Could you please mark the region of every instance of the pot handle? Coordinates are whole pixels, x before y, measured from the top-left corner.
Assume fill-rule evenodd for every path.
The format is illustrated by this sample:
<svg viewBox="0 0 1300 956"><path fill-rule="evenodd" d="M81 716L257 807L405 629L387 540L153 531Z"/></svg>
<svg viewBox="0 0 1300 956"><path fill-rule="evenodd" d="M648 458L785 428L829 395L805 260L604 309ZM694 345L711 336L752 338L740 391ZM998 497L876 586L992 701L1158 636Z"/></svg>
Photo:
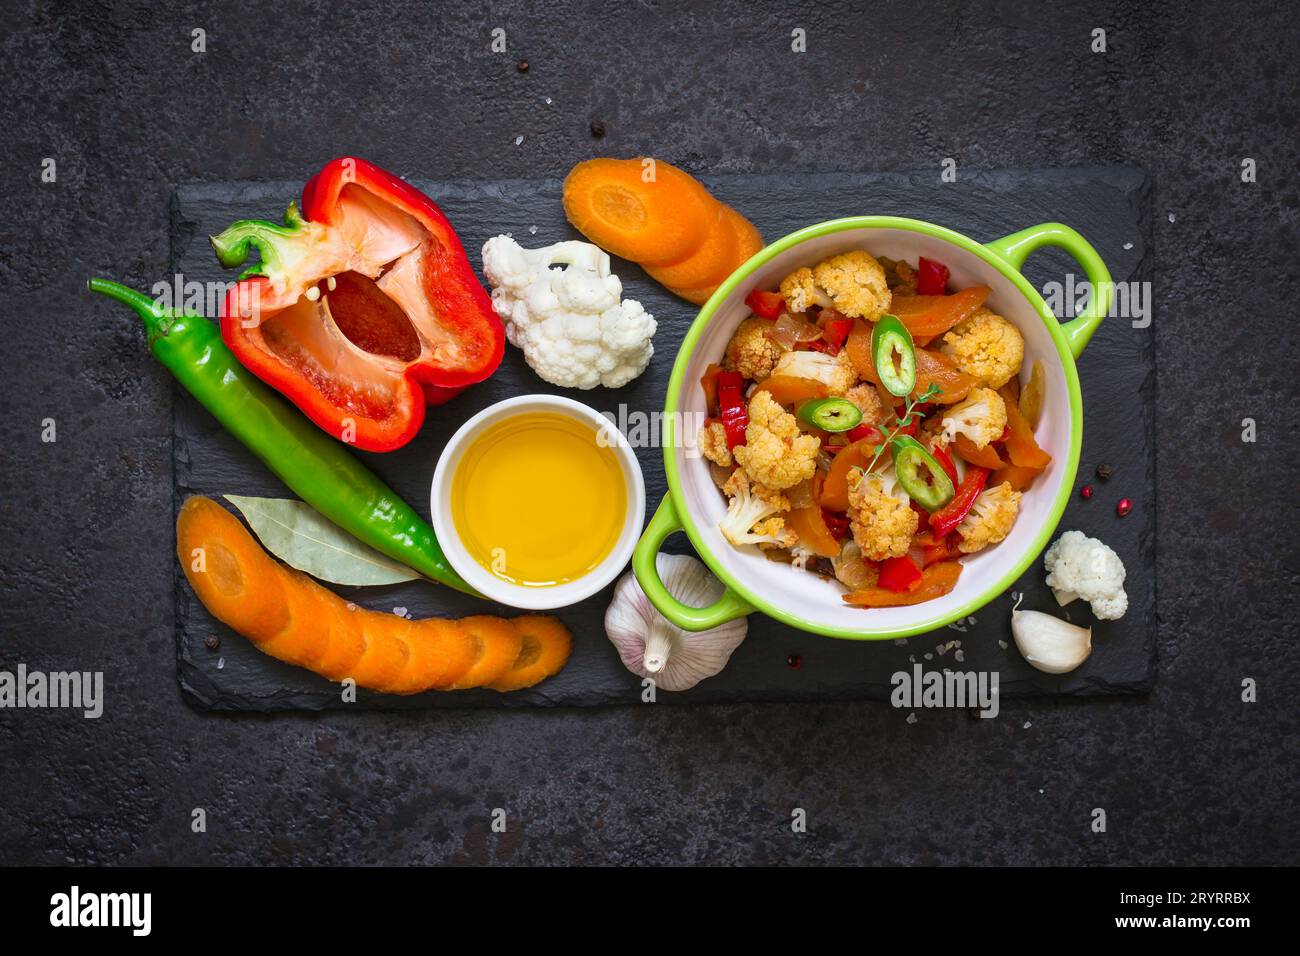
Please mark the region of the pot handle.
<svg viewBox="0 0 1300 956"><path fill-rule="evenodd" d="M689 631L703 631L748 614L754 610L751 605L728 588L715 604L702 608L694 608L680 602L670 594L659 577L656 566L656 558L663 541L672 534L684 529L670 496L666 494L637 545L632 560L633 571L640 585L656 609L672 624Z"/></svg>
<svg viewBox="0 0 1300 956"><path fill-rule="evenodd" d="M1060 223L1042 223L986 244L985 248L1020 271L1028 255L1045 246L1057 246L1068 252L1082 266L1093 291L1088 306L1079 316L1068 322L1062 323L1061 327L1073 356L1078 359L1092 335L1109 311L1115 293L1110 273L1094 247L1077 230Z"/></svg>

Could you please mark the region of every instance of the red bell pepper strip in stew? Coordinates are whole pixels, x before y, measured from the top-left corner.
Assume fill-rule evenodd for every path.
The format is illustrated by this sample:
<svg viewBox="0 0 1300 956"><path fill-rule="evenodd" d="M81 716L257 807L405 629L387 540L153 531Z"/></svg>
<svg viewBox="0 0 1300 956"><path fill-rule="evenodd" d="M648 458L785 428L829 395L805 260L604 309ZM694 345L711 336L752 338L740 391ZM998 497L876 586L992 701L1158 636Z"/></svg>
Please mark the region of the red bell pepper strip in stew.
<svg viewBox="0 0 1300 956"><path fill-rule="evenodd" d="M427 405L441 403L494 373L505 350L503 328L450 223L432 200L401 179L363 160L347 156L330 162L304 187L301 213L291 204L282 225L262 220L238 221L210 240L223 267L242 265L255 246L262 260L244 271L222 305L221 336L244 366L293 402L324 431L368 451L388 451L405 445L421 427Z"/></svg>
<svg viewBox="0 0 1300 956"><path fill-rule="evenodd" d="M967 468L965 477L952 500L940 510L931 514L929 525L936 540L950 534L961 522L970 510L986 484L990 470L976 466L971 466Z"/></svg>
<svg viewBox="0 0 1300 956"><path fill-rule="evenodd" d="M955 488L960 483L953 459L946 449L936 443L932 443L929 449L932 455L939 463L943 469L947 473Z"/></svg>
<svg viewBox="0 0 1300 956"><path fill-rule="evenodd" d="M776 320L784 307L784 301L779 293L755 289L744 300L745 304L756 315L769 320Z"/></svg>
<svg viewBox="0 0 1300 956"><path fill-rule="evenodd" d="M748 423L748 416L743 394L744 380L739 371L722 371L717 376L717 397L721 419L725 430L728 448L732 449L746 443L746 430Z"/></svg>
<svg viewBox="0 0 1300 956"><path fill-rule="evenodd" d="M922 579L922 571L910 557L905 555L900 557L887 559L880 564L879 576L877 586L890 591L899 592L911 591L920 586Z"/></svg>
<svg viewBox="0 0 1300 956"><path fill-rule="evenodd" d="M942 264L920 256L917 270L916 285L917 295L945 295L950 274L948 268Z"/></svg>

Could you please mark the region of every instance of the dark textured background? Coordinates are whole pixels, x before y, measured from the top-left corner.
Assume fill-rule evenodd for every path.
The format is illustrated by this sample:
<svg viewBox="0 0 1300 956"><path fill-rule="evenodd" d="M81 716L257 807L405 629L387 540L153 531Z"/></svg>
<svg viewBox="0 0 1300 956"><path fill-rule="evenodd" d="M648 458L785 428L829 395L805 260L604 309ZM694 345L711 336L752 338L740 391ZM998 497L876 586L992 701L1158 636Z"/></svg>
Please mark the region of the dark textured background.
<svg viewBox="0 0 1300 956"><path fill-rule="evenodd" d="M1297 849L1296 455L1294 451L1297 257L1297 31L1281 4L1074 3L1058 13L1015 3L877 5L556 3L471 10L424 3L226 5L5 3L0 29L3 74L0 236L4 380L0 662L106 671L107 713L95 722L69 712L0 712L0 862L603 862L1296 863ZM1160 679L1148 699L1077 703L1008 702L997 721L929 711L914 725L877 703L230 718L199 714L182 704L175 680L171 587L171 385L148 358L139 329L81 291L89 273L149 286L168 266L168 201L178 181L302 178L347 151L418 178L555 176L592 153L652 153L698 172L935 168L950 155L964 168L1130 164L1154 173ZM1242 704L1238 686L1246 675L1259 681L1259 703ZM508 30L509 54L488 53L490 29ZM1089 53L1091 28L1106 27L1110 53ZM508 810L509 833L489 833L491 808ZM40 159L58 159L58 183L39 183ZM1242 417L1259 421L1259 443L1239 442ZM809 833L790 833L791 808L807 809ZM788 52L793 27L808 31L808 54ZM1107 809L1108 833L1089 832L1091 808ZM191 28L207 30L208 53L190 53ZM1240 160L1257 160L1259 183L1240 182ZM208 811L208 833L189 832L193 807ZM58 420L58 442L40 443L43 418ZM587 131L593 117L609 129L598 143Z"/></svg>

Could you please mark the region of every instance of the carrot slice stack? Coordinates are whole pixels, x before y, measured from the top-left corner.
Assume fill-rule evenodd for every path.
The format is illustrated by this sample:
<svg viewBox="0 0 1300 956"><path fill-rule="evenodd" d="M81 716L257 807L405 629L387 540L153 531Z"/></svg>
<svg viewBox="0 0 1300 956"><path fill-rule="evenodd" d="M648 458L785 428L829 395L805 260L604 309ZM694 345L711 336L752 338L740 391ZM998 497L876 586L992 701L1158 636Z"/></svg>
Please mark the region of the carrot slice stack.
<svg viewBox="0 0 1300 956"><path fill-rule="evenodd" d="M415 620L356 607L301 572L280 564L268 555L235 516L210 499L196 496L184 503L177 520L177 553L192 588L213 615L246 637L265 654L336 680L352 678L358 686L399 695L479 685L504 691L529 686L557 672L566 663L572 642L568 632L557 619L534 615L512 620L476 615L460 622L435 618Z"/></svg>
<svg viewBox="0 0 1300 956"><path fill-rule="evenodd" d="M576 165L565 180L563 202L569 221L592 242L611 253L643 265L651 276L681 298L701 305L730 274L764 246L761 234L744 216L714 199L694 177L667 163L647 158L625 159L594 159Z"/></svg>

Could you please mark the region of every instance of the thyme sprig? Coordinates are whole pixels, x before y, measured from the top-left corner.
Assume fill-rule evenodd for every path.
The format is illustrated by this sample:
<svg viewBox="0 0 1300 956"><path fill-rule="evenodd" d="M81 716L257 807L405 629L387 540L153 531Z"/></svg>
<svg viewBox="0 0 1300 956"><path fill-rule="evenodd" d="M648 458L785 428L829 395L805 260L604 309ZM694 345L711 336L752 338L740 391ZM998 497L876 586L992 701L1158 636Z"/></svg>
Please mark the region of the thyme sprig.
<svg viewBox="0 0 1300 956"><path fill-rule="evenodd" d="M905 399L904 414L898 418L895 426L885 437L882 443L874 447L874 455L870 463L863 473L872 473L880 457L889 446L892 441L902 430L910 425L913 419L916 407L927 402L932 398L940 394L941 390L937 382L931 382L925 391L914 399L910 396Z"/></svg>

